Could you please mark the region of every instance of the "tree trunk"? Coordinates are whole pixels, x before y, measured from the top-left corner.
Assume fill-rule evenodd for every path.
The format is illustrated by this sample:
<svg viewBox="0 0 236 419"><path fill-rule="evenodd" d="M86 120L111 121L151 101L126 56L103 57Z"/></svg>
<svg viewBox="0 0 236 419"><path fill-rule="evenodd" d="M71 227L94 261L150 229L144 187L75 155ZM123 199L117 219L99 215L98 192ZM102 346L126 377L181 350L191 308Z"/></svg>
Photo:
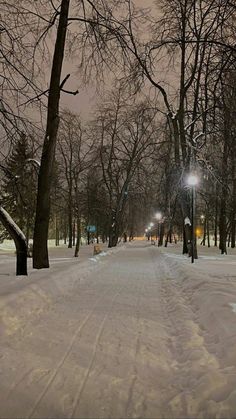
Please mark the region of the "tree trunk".
<svg viewBox="0 0 236 419"><path fill-rule="evenodd" d="M192 227L190 218L192 218L190 215L190 207L191 209L189 195L187 191L183 190L181 195L179 197L180 202L180 206L183 218L183 254L187 254L191 257L191 249L192 231Z"/></svg>
<svg viewBox="0 0 236 419"><path fill-rule="evenodd" d="M207 213L206 227L207 233L207 239L208 247L210 247L210 235L209 220L209 210Z"/></svg>
<svg viewBox="0 0 236 419"><path fill-rule="evenodd" d="M222 177L224 181L222 188L220 203L219 229L220 234L220 238L219 249L221 250L221 254L227 254L227 248L226 244L227 238L226 214L226 205L228 193L227 186L227 182L228 178L227 173L228 151L227 139L225 135L224 143L224 147L222 161Z"/></svg>
<svg viewBox="0 0 236 419"><path fill-rule="evenodd" d="M72 205L70 201L68 209L68 248L72 248L73 242L73 222Z"/></svg>
<svg viewBox="0 0 236 419"><path fill-rule="evenodd" d="M99 244L99 234L98 227L98 223L96 223L96 236L97 244Z"/></svg>
<svg viewBox="0 0 236 419"><path fill-rule="evenodd" d="M227 254L226 243L227 238L226 225L226 206L225 197L223 197L221 198L220 209L220 219L219 223L220 239L219 249L221 250L221 254Z"/></svg>
<svg viewBox="0 0 236 419"><path fill-rule="evenodd" d="M230 247L231 237L230 231L228 234L227 244L229 248Z"/></svg>
<svg viewBox="0 0 236 419"><path fill-rule="evenodd" d="M203 233L203 237L202 244L204 247L206 243L207 227L207 223L206 214L205 216L204 220ZM206 213L206 211L204 212Z"/></svg>
<svg viewBox="0 0 236 419"><path fill-rule="evenodd" d="M27 216L26 221L26 237L27 249L29 244L30 228L30 221L29 216Z"/></svg>
<svg viewBox="0 0 236 419"><path fill-rule="evenodd" d="M116 211L112 210L110 218L109 232L108 247L109 248L115 246L115 237L116 221L116 217L115 212Z"/></svg>
<svg viewBox="0 0 236 419"><path fill-rule="evenodd" d="M58 246L59 246L60 242L60 235L58 223L58 218L56 214L55 219L55 245Z"/></svg>
<svg viewBox="0 0 236 419"><path fill-rule="evenodd" d="M8 232L11 237L14 241L16 249L16 275L18 276L23 275L27 275L27 244L26 239L23 233L15 223L8 213L1 207L0 208L0 220Z"/></svg>
<svg viewBox="0 0 236 419"><path fill-rule="evenodd" d="M61 84L60 84L65 45L69 7L70 0L62 0L56 40L54 52L49 91L48 102L46 133L44 141L38 180L38 188L36 212L33 247L33 267L37 269L45 268L49 268L48 248L47 244L50 212L50 191L54 160L55 156L55 151L59 121L59 107Z"/></svg>
<svg viewBox="0 0 236 419"><path fill-rule="evenodd" d="M167 247L168 246L168 242L171 244L173 240L172 239L172 232L173 234L172 230L172 226L170 223L169 229L168 229L165 241L165 245L163 246Z"/></svg>
<svg viewBox="0 0 236 419"><path fill-rule="evenodd" d="M67 226L65 222L64 224L64 230L63 235L64 243L66 246L67 240Z"/></svg>
<svg viewBox="0 0 236 419"><path fill-rule="evenodd" d="M195 221L195 190L192 190L191 194L192 196L191 201L192 199L191 210L191 222L188 214L190 213L188 200L186 196L182 196L181 204L181 208L184 220L183 227L184 234L183 249L183 254L188 254L190 258L190 256L194 255L195 256L191 259L196 259L198 258L196 242L196 236L194 242L192 242L192 239L195 234L193 234Z"/></svg>
<svg viewBox="0 0 236 419"><path fill-rule="evenodd" d="M236 222L234 213L232 213L231 228L231 248L235 248L235 243L236 227Z"/></svg>
<svg viewBox="0 0 236 419"><path fill-rule="evenodd" d="M170 233L171 235L170 230L168 230L166 237L164 246L167 247L169 239L169 237Z"/></svg>
<svg viewBox="0 0 236 419"><path fill-rule="evenodd" d="M164 230L164 223L163 221L160 225L160 235L158 243L159 248L161 246L163 246Z"/></svg>
<svg viewBox="0 0 236 419"><path fill-rule="evenodd" d="M188 242L186 232L186 227L183 223L183 248L182 252L183 254L187 254L189 253L188 248Z"/></svg>
<svg viewBox="0 0 236 419"><path fill-rule="evenodd" d="M109 233L108 248L110 248L115 247L118 241L118 238L117 238L114 230L111 226L111 229Z"/></svg>
<svg viewBox="0 0 236 419"><path fill-rule="evenodd" d="M114 226L111 226L109 234L109 239L108 246L109 248L114 247L117 245L119 236L116 225L116 222Z"/></svg>
<svg viewBox="0 0 236 419"><path fill-rule="evenodd" d="M235 220L236 214L236 185L235 168L233 163L232 175L233 177L233 195L232 202L231 221L231 248L235 248L236 236L236 218ZM234 159L234 156L233 157Z"/></svg>
<svg viewBox="0 0 236 419"><path fill-rule="evenodd" d="M217 238L218 232L218 198L216 195L215 200L215 209L214 226L214 246L217 247L218 237Z"/></svg>
<svg viewBox="0 0 236 419"><path fill-rule="evenodd" d="M72 245L75 246L76 244L76 222L74 218L73 223L73 241Z"/></svg>
<svg viewBox="0 0 236 419"><path fill-rule="evenodd" d="M74 257L78 257L79 252L80 248L81 234L81 221L80 216L78 216L76 225L77 229L76 227L77 232L77 236L75 248L75 252Z"/></svg>

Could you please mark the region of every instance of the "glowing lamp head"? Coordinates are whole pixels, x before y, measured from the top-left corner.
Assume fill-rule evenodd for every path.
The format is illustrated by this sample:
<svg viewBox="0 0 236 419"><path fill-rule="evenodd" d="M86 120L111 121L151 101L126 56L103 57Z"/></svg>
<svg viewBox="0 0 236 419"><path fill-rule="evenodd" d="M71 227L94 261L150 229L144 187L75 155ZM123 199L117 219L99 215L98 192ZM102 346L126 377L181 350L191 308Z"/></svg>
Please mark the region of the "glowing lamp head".
<svg viewBox="0 0 236 419"><path fill-rule="evenodd" d="M159 220L162 218L162 214L159 212L158 211L155 215L155 217L158 221Z"/></svg>
<svg viewBox="0 0 236 419"><path fill-rule="evenodd" d="M197 185L199 180L197 176L194 174L190 174L187 179L187 184L190 186L195 186Z"/></svg>

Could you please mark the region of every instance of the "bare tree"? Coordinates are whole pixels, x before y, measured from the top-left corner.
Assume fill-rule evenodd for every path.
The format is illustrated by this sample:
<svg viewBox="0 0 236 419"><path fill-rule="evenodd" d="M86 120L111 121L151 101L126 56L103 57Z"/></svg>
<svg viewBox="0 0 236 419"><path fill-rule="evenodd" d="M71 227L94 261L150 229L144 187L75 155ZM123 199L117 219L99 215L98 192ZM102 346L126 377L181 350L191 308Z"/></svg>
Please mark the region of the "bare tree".
<svg viewBox="0 0 236 419"><path fill-rule="evenodd" d="M68 217L68 236L69 240L68 247L72 249L73 241L73 229L74 223L76 223L77 233L77 257L79 248L79 241L78 236L81 236L80 229L80 219L83 206L81 200L84 183L84 177L86 177L89 169L94 163L92 157L93 147L94 145L87 133L85 127L82 126L79 116L67 111L67 112L62 113L60 127L58 137L58 147L57 160L60 164L61 170L61 178L65 192L66 210Z"/></svg>
<svg viewBox="0 0 236 419"><path fill-rule="evenodd" d="M150 107L148 103L129 103L120 90L117 94L113 94L102 107L99 115L96 130L100 137L100 152L102 176L109 198L109 247L116 246L118 239L124 228L124 216L129 194L129 187L137 169L142 160L152 153L157 141L156 136L157 125L155 119L158 111L154 108Z"/></svg>

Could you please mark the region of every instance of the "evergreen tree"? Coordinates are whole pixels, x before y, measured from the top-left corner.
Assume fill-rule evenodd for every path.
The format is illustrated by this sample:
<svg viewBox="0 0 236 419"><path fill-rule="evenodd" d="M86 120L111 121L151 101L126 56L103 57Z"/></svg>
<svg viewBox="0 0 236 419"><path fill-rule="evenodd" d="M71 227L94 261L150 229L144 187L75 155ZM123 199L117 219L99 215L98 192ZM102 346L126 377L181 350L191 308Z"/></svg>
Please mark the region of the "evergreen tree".
<svg viewBox="0 0 236 419"><path fill-rule="evenodd" d="M26 236L28 242L30 236L32 237L35 209L36 195L37 173L36 169L30 160L32 157L32 147L30 147L29 140L25 134L21 134L12 151L6 163L6 168L2 186L3 204L6 209Z"/></svg>

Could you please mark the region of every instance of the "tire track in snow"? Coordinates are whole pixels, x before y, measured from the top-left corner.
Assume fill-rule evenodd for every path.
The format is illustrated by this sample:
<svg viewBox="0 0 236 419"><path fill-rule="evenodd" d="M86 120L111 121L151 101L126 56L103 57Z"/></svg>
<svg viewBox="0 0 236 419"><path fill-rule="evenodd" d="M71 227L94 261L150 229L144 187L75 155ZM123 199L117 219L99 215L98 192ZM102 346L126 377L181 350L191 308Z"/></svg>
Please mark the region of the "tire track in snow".
<svg viewBox="0 0 236 419"><path fill-rule="evenodd" d="M176 315L175 308L179 301L180 295L174 283L178 278L178 272L171 266L163 255L159 249L156 253L156 249L152 249L151 253L156 277L160 285L160 298L162 323L166 327L168 339L167 342L166 351L168 352L169 364L171 368L171 373L172 381L176 383L178 388L177 393L178 403L174 403L176 396L169 391L166 392L164 405L166 405L165 409L168 409L168 415L172 416L176 415L185 416L186 404L185 398L182 393L183 391L183 385L180 378L182 374L180 373L181 365L179 362L178 356L182 354L184 350L179 322L180 317ZM168 376L166 386L168 387L170 383L168 385L169 379Z"/></svg>
<svg viewBox="0 0 236 419"><path fill-rule="evenodd" d="M31 373L31 372L35 369L31 368L29 370L22 375L19 379L20 380L15 381L8 391L7 395L6 396L7 400L9 398L11 394Z"/></svg>
<svg viewBox="0 0 236 419"><path fill-rule="evenodd" d="M145 282L141 281L141 286L136 286L136 292L138 292L136 307L136 321L137 327L136 325L137 331L135 345L135 351L133 367L133 372L131 382L129 387L127 400L125 408L125 417L129 417L132 415L132 411L130 412L132 404L133 404L134 392L135 386L139 378L138 373L138 363L137 361L140 350L141 341L141 337L142 333L140 325L141 300L144 293L145 286Z"/></svg>
<svg viewBox="0 0 236 419"><path fill-rule="evenodd" d="M86 371L84 379L78 391L75 396L75 399L71 414L70 413L69 419L73 418L75 413L79 406L82 394L85 388L91 372L94 361L96 356L97 350L98 345L104 329L105 324L109 314L111 313L116 298L120 295L121 287L120 290L116 293L111 302L109 309L105 315L101 323L97 334L95 340L94 344L93 351L90 362Z"/></svg>
<svg viewBox="0 0 236 419"><path fill-rule="evenodd" d="M63 356L57 365L53 373L47 383L45 387L37 399L32 408L27 418L28 419L32 418L33 415L40 404L44 397L47 393L50 387L54 381L60 369L61 369L69 355L77 338L79 334L86 325L94 313L98 305L102 300L109 292L112 288L111 288L105 292L96 302L91 311L90 311L82 322L83 323L80 322L78 327L74 333L72 338ZM115 296L115 298L118 294L118 292Z"/></svg>
<svg viewBox="0 0 236 419"><path fill-rule="evenodd" d="M129 389L127 391L128 396L125 404L124 401L124 412L130 409L133 401L134 391L136 382L139 378L137 368L138 364L137 362L137 358L139 354L140 346L140 339L142 332L140 329L140 321L141 301L145 284L142 280L141 282L140 280L141 286L139 285L139 281L135 281L135 286L133 291L133 295L137 295L135 307L136 307L136 323L137 325L136 330L137 330L135 343L134 348L134 354L133 373L132 375ZM75 397L73 409L69 417L71 419L77 414L78 416L78 410L82 397L84 391L91 374L95 359L96 359L97 348L100 343L100 341L104 328L106 321L114 306L115 301L122 291L126 292L126 288L127 286L123 284L123 285L116 295L112 299L111 305L104 317L100 325L97 335L95 339L93 350L89 364L85 374L83 382L81 384ZM144 407L145 412L145 399L143 403ZM129 415L125 413L125 417L129 417ZM131 290L128 286L127 291Z"/></svg>

